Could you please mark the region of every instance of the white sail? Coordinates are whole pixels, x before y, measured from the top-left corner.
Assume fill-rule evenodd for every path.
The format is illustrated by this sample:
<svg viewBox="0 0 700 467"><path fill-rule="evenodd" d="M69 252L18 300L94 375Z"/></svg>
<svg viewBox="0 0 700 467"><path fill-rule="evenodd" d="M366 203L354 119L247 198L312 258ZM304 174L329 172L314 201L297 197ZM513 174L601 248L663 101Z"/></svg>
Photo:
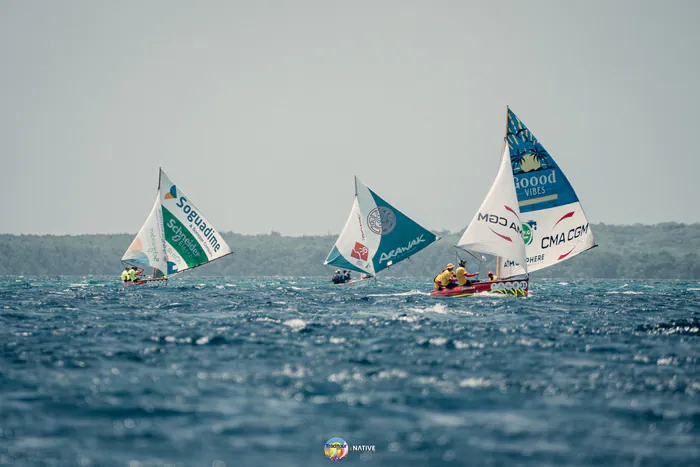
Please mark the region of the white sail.
<svg viewBox="0 0 700 467"><path fill-rule="evenodd" d="M551 156L530 131L512 111L508 108L507 137L508 145L513 155L511 159L512 174L520 208L524 241L526 245L526 259L527 271L532 272L551 266L574 256L595 246L593 234L586 216L576 194L568 180ZM518 274L525 271L521 263L517 266L505 259L504 264L510 264L512 274Z"/></svg>
<svg viewBox="0 0 700 467"><path fill-rule="evenodd" d="M166 248L163 230L162 215L160 201L160 195L158 195L154 205L146 221L133 241L121 259L122 261L146 269L153 268L165 275L167 270L166 257Z"/></svg>
<svg viewBox="0 0 700 467"><path fill-rule="evenodd" d="M168 258L168 275L178 273L190 268L198 266L227 255L231 253L230 248L222 236L200 210L184 192L169 179L165 172L160 170L160 179L159 199L162 207L162 222Z"/></svg>
<svg viewBox="0 0 700 467"><path fill-rule="evenodd" d="M498 174L490 190L482 204L456 246L465 249L498 256L508 257L521 264L525 264L525 246L522 236L522 229L516 193L511 172L509 147L506 145ZM528 271L523 267L524 273Z"/></svg>
<svg viewBox="0 0 700 467"><path fill-rule="evenodd" d="M437 236L427 230L405 215L355 178L355 187L356 195L350 215L342 231L324 264L374 275L379 272L415 254L437 240Z"/></svg>

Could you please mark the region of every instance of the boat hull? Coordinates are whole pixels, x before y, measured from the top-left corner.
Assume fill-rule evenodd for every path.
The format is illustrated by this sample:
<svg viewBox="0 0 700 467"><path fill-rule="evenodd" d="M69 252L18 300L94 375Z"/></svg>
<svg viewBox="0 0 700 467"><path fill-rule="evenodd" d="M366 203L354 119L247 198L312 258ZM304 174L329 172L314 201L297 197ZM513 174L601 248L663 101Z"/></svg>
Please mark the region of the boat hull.
<svg viewBox="0 0 700 467"><path fill-rule="evenodd" d="M149 282L158 282L167 281L167 278L151 278L149 279L140 279L136 281L122 282L123 287L124 286L132 286L141 285L145 284Z"/></svg>
<svg viewBox="0 0 700 467"><path fill-rule="evenodd" d="M527 296L529 285L529 279L525 278L523 279L499 280L491 282L481 282L469 285L455 287L450 289L435 290L430 293L431 296L442 297L449 297L453 298L470 296L481 293L491 293L504 295L523 296Z"/></svg>
<svg viewBox="0 0 700 467"><path fill-rule="evenodd" d="M346 286L353 286L358 285L362 283L366 283L372 279L374 278L372 277L368 278L352 279L351 281L335 284L333 285Z"/></svg>

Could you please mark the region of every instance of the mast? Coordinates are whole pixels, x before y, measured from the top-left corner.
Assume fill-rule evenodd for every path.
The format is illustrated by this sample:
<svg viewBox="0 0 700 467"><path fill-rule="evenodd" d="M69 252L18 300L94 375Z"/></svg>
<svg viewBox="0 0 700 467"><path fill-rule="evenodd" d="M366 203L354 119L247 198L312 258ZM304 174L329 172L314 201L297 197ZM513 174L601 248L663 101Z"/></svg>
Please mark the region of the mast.
<svg viewBox="0 0 700 467"><path fill-rule="evenodd" d="M508 126L508 119L509 107L507 104L506 109L506 123L504 133L504 144L501 153L505 152L505 145L508 144L507 138ZM496 268L496 277L501 279L501 273L502 265L501 267L502 259L499 255L496 258L497 263Z"/></svg>

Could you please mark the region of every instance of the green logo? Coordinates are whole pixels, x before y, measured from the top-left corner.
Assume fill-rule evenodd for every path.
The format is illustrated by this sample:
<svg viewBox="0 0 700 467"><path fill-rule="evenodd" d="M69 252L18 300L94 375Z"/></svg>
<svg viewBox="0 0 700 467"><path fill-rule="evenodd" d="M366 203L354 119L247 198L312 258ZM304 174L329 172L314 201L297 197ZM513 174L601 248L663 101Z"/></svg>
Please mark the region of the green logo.
<svg viewBox="0 0 700 467"><path fill-rule="evenodd" d="M533 239L532 231L531 227L527 224L526 223L522 223L523 237L523 239L526 245L532 244L531 243Z"/></svg>

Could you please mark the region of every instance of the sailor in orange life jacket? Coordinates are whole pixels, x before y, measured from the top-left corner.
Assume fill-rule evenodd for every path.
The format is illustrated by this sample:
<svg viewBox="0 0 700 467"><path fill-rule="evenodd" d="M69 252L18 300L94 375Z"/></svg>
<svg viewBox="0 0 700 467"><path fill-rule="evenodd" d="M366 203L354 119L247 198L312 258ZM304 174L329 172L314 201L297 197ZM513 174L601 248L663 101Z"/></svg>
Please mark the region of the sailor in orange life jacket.
<svg viewBox="0 0 700 467"><path fill-rule="evenodd" d="M459 286L471 285L472 281L471 281L466 278L478 276L478 273L468 273L464 267L467 263L463 260L460 260L459 264L459 268L457 268L456 272L456 276L457 282Z"/></svg>
<svg viewBox="0 0 700 467"><path fill-rule="evenodd" d="M434 278L434 284L435 290L440 290L444 288L450 289L457 286L456 278L453 271L454 267L453 263L449 263L446 269Z"/></svg>

